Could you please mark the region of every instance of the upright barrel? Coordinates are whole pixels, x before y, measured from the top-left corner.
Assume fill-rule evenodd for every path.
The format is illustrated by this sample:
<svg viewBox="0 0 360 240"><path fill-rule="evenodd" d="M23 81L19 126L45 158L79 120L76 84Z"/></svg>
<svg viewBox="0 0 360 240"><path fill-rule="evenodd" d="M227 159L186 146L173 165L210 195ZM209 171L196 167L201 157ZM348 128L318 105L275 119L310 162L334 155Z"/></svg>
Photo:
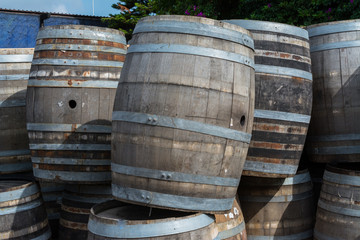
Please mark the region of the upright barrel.
<svg viewBox="0 0 360 240"><path fill-rule="evenodd" d="M0 239L39 239L48 240L51 236L51 231L49 227L46 211L38 188L34 181L32 182L20 180L0 180Z"/></svg>
<svg viewBox="0 0 360 240"><path fill-rule="evenodd" d="M31 171L32 169L30 157L29 143L27 134L25 118L26 118L26 112L25 108L27 83L29 78L29 74L34 50L33 48L12 48L7 49L0 49L0 174L5 174Z"/></svg>
<svg viewBox="0 0 360 240"><path fill-rule="evenodd" d="M324 174L322 187L318 204L314 234L314 239L318 240L339 239L360 239L360 208L359 204L360 200L360 163L346 163L348 164L329 165L327 166Z"/></svg>
<svg viewBox="0 0 360 240"><path fill-rule="evenodd" d="M125 57L126 51L126 44L124 34L117 30L98 27L75 25L59 25L41 28L38 34L28 85L27 104L27 128L29 133L30 145L34 176L39 179L61 183L87 183L91 184L109 182L111 181L110 165L111 135L111 118L116 89Z"/></svg>
<svg viewBox="0 0 360 240"><path fill-rule="evenodd" d="M315 216L312 194L312 185L310 177L307 169L299 172L293 177L283 179L277 178L242 177L239 189L239 197L245 220L247 236L249 240L266 239L290 239L297 240L312 239Z"/></svg>
<svg viewBox="0 0 360 240"><path fill-rule="evenodd" d="M114 197L120 200L134 202L145 205L189 211L216 212L223 212L231 210L250 141L253 117L254 91L253 44L250 32L235 25L209 19L185 16L148 16L140 20L136 26L117 90L113 113L112 144L112 189Z"/></svg>
<svg viewBox="0 0 360 240"><path fill-rule="evenodd" d="M88 225L89 231L88 240L126 239L161 240L173 239L182 240L211 240L216 239L218 233L215 225L213 216L199 213L187 213L175 211L132 205L124 206L115 200L96 205L92 208Z"/></svg>
<svg viewBox="0 0 360 240"><path fill-rule="evenodd" d="M86 239L88 235L88 230L87 226L89 218L90 213L90 209L96 204L110 200L112 199L111 192L111 184L93 185L85 185L67 184L64 191L63 198L61 206L61 212L59 238L62 240Z"/></svg>
<svg viewBox="0 0 360 240"><path fill-rule="evenodd" d="M309 130L309 135L307 139L307 150L311 161L323 163L332 162L355 162L359 161L360 155L360 124L357 122L360 117L360 86L359 82L360 68L360 20L350 20L312 25L307 28L310 38L312 65L312 69L314 80L314 99L312 115L312 119Z"/></svg>
<svg viewBox="0 0 360 240"><path fill-rule="evenodd" d="M251 141L244 169L243 175L249 176L282 178L295 176L303 149L309 124L312 105L312 79L309 40L307 31L298 27L278 23L249 20L228 20L226 21L248 29L253 35L255 47L255 103L254 122Z"/></svg>

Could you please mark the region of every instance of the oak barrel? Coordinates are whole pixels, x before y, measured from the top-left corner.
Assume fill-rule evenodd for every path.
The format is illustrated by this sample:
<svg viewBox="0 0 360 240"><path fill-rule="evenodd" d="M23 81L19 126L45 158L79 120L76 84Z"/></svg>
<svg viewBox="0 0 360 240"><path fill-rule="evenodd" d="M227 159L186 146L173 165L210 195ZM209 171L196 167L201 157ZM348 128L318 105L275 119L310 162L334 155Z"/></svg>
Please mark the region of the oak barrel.
<svg viewBox="0 0 360 240"><path fill-rule="evenodd" d="M132 205L122 206L123 204L114 200L96 205L91 210L88 226L89 232L87 240L127 239L160 240L176 239L179 240L209 240L216 239L218 232L214 222L214 217L210 215L198 213L190 213Z"/></svg>
<svg viewBox="0 0 360 240"><path fill-rule="evenodd" d="M22 180L0 180L0 239L39 239L46 240L51 238L51 231L48 222L46 211L42 201L39 189L35 182L31 182Z"/></svg>
<svg viewBox="0 0 360 240"><path fill-rule="evenodd" d="M52 238L56 239L58 238L60 214L62 197L65 185L60 183L57 183L41 181L39 183L40 189L46 210L48 219L52 234Z"/></svg>
<svg viewBox="0 0 360 240"><path fill-rule="evenodd" d="M228 213L222 214L215 214L215 222L219 233L217 237L220 240L247 240L247 238L244 218L239 204L237 199L235 199L232 208Z"/></svg>
<svg viewBox="0 0 360 240"><path fill-rule="evenodd" d="M249 176L283 178L292 176L296 174L303 149L310 120L312 104L312 79L309 40L307 31L298 27L278 23L249 20L228 20L226 21L248 29L253 35L255 47L255 103L254 122L251 141L244 168L243 175Z"/></svg>
<svg viewBox="0 0 360 240"><path fill-rule="evenodd" d="M360 124L357 122L360 117L360 86L359 82L360 68L360 20L350 20L312 25L307 27L309 34L311 47L312 69L314 80L314 98L312 116L307 143L307 150L311 161L324 163L331 162L358 162L360 157Z"/></svg>
<svg viewBox="0 0 360 240"><path fill-rule="evenodd" d="M114 104L112 136L112 189L115 199L151 206L190 211L213 212L223 212L231 210L250 141L253 116L254 92L253 43L250 32L235 25L209 19L196 17L167 15L146 17L140 20L135 28L118 87Z"/></svg>
<svg viewBox="0 0 360 240"><path fill-rule="evenodd" d="M41 28L38 34L28 85L27 104L27 128L29 132L31 154L34 174L36 178L48 181L68 183L86 183L90 184L110 182L111 118L114 99L117 86L126 52L126 44L124 34L117 30L98 27L75 25L59 25Z"/></svg>
<svg viewBox="0 0 360 240"><path fill-rule="evenodd" d="M247 236L249 240L264 239L291 239L295 240L306 239L312 239L315 216L311 179L307 170L301 170L294 177L282 178L266 178L243 176L239 188L239 197L245 220Z"/></svg>
<svg viewBox="0 0 360 240"><path fill-rule="evenodd" d="M0 174L5 174L31 171L32 167L30 157L29 143L27 134L25 118L26 118L26 111L25 107L27 82L28 80L34 48L9 48L7 49L0 49Z"/></svg>
<svg viewBox="0 0 360 240"><path fill-rule="evenodd" d="M320 196L318 203L315 228L314 233L314 239L320 240L337 239L360 239L360 187L360 163L343 163L336 165L328 165L325 171Z"/></svg>
<svg viewBox="0 0 360 240"><path fill-rule="evenodd" d="M82 239L86 239L88 234L87 224L89 219L90 209L96 204L110 200L112 199L111 192L111 188L110 184L94 185L86 185L66 184L64 192L61 207L61 214L59 232L59 239L65 240Z"/></svg>

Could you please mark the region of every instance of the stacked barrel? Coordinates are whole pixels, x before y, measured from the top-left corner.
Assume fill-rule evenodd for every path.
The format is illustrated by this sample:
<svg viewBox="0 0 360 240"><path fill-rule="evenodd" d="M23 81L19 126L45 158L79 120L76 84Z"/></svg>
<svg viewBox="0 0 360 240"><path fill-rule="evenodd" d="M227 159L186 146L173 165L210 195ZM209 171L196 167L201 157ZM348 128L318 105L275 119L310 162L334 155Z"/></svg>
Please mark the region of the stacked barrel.
<svg viewBox="0 0 360 240"><path fill-rule="evenodd" d="M357 121L360 116L359 73L360 63L359 20L351 20L312 25L308 27L310 37L312 64L314 80L314 100L312 116L307 143L307 151L309 159L314 167L314 174L323 179L317 207L316 225L314 233L315 239L359 239L360 210L358 206L360 148L360 126Z"/></svg>

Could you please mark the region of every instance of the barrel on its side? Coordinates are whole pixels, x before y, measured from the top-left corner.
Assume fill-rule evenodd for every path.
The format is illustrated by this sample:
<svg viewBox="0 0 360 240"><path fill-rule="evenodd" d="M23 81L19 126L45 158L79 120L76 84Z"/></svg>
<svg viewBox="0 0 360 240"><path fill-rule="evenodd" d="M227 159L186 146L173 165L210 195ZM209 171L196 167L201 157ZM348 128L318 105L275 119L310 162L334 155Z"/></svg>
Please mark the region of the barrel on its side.
<svg viewBox="0 0 360 240"><path fill-rule="evenodd" d="M26 115L25 105L26 101L26 91L34 48L20 48L18 49L0 49L0 174L5 174L31 171L31 165L29 145L25 121Z"/></svg>
<svg viewBox="0 0 360 240"><path fill-rule="evenodd" d="M360 20L350 20L312 25L307 27L309 34L311 47L312 69L314 80L314 100L313 105L312 118L307 139L307 151L311 161L322 163L337 162L358 162L360 157L360 125L358 121L360 117L360 86L359 82L360 72L360 32L359 28Z"/></svg>
<svg viewBox="0 0 360 240"><path fill-rule="evenodd" d="M75 25L59 25L41 28L38 34L28 85L27 104L27 127L29 134L30 145L34 176L39 179L61 183L80 183L89 184L111 182L110 163L111 117L115 94L126 52L126 41L123 33L117 30L98 27Z"/></svg>
<svg viewBox="0 0 360 240"><path fill-rule="evenodd" d="M234 25L210 19L185 16L154 16L141 19L136 26L121 76L114 105L112 135L112 189L115 199L156 207L175 209L184 211L225 212L231 209L236 193L251 136L254 100L253 42L250 33L246 30Z"/></svg>
<svg viewBox="0 0 360 240"><path fill-rule="evenodd" d="M46 212L38 187L35 182L32 182L20 180L1 180L0 185L0 239L41 239L46 240L51 238L51 231L49 226Z"/></svg>
<svg viewBox="0 0 360 240"><path fill-rule="evenodd" d="M60 214L62 197L64 188L64 184L51 182L39 181L40 189L46 210L49 222L50 227L52 232L52 236L55 240L56 239L58 238Z"/></svg>
<svg viewBox="0 0 360 240"><path fill-rule="evenodd" d="M310 176L307 170L299 172L293 177L283 179L277 178L268 178L242 177L239 189L239 197L245 219L247 235L248 239L312 239L315 215L312 194L312 186Z"/></svg>
<svg viewBox="0 0 360 240"><path fill-rule="evenodd" d="M215 218L216 226L218 230L219 233L217 238L220 240L246 240L247 238L244 218L239 204L237 199L235 199L234 202L233 206L230 212L223 214L215 214Z"/></svg>
<svg viewBox="0 0 360 240"><path fill-rule="evenodd" d="M190 240L208 240L217 239L218 232L214 220L214 216L198 213L188 213L140 206L132 205L122 206L123 204L114 200L96 205L92 208L88 225L89 233L88 240L124 239L165 240L169 239Z"/></svg>
<svg viewBox="0 0 360 240"><path fill-rule="evenodd" d="M319 240L336 239L360 239L360 208L359 204L360 200L360 163L349 163L347 164L329 165L327 166L324 174L322 187L318 204L314 234L315 239Z"/></svg>
<svg viewBox="0 0 360 240"><path fill-rule="evenodd" d="M110 200L111 200L111 188L110 184L105 185L79 185L69 184L65 186L61 207L61 212L60 225L59 238L63 240L86 239L88 234L87 224L89 219L90 209L96 204Z"/></svg>
<svg viewBox="0 0 360 240"><path fill-rule="evenodd" d="M226 21L248 29L253 35L255 47L255 111L251 142L244 168L243 175L249 176L281 178L290 177L296 174L303 149L310 120L312 105L312 81L310 51L308 34L306 30L297 27L279 23L249 20L228 20Z"/></svg>

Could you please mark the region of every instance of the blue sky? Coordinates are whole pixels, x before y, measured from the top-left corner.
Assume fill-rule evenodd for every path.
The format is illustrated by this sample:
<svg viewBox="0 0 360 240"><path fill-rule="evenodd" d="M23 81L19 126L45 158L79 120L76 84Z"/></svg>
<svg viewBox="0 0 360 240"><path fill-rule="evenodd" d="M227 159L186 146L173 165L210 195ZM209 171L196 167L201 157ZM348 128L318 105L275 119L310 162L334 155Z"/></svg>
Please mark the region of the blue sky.
<svg viewBox="0 0 360 240"><path fill-rule="evenodd" d="M39 11L52 12L72 14L93 15L93 1L94 1L94 16L108 16L110 13L113 14L119 13L119 10L112 9L111 5L119 1L115 0L0 0L0 8L15 9L20 10Z"/></svg>

